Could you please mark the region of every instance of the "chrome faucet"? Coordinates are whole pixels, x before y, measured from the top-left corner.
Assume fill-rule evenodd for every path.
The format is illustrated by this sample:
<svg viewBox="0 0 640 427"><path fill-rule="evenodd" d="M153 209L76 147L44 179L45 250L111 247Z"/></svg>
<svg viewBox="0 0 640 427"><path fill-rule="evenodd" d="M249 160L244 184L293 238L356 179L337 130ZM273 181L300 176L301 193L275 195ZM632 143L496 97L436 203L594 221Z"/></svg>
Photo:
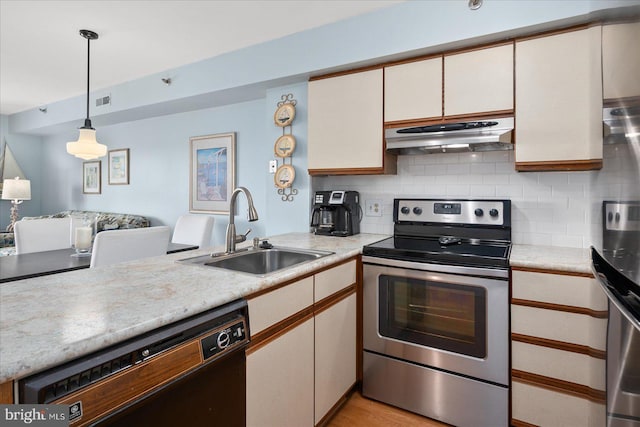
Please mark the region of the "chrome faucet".
<svg viewBox="0 0 640 427"><path fill-rule="evenodd" d="M245 241L251 230L250 228L244 235L236 235L236 231L234 222L236 201L237 195L241 192L245 194L248 204L248 220L251 222L258 220L258 214L254 206L251 194L247 188L243 187L237 187L233 192L231 196L229 210L229 223L226 230L226 242L225 253L229 254L236 251L236 244Z"/></svg>

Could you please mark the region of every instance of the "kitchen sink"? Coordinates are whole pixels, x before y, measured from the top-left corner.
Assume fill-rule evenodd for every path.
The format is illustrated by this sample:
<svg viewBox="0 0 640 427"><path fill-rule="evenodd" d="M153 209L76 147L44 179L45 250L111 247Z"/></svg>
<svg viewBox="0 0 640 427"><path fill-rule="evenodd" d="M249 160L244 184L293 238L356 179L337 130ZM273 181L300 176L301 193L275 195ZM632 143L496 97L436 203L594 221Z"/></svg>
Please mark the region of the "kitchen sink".
<svg viewBox="0 0 640 427"><path fill-rule="evenodd" d="M279 247L275 247L268 249L251 249L230 254L214 255L207 255L178 260L179 263L219 268L261 276L267 275L278 271L287 268L311 261L333 254L335 252Z"/></svg>

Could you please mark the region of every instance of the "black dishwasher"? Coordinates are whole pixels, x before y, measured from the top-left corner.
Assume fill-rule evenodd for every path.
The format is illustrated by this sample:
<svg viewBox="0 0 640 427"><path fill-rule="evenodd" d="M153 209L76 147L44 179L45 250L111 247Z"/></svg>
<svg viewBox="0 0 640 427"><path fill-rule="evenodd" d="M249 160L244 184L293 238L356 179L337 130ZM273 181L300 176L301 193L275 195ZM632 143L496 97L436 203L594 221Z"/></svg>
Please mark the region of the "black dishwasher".
<svg viewBox="0 0 640 427"><path fill-rule="evenodd" d="M92 354L26 378L19 381L19 403L50 404L68 404L70 426L98 425L103 426L244 426L246 418L246 367L245 350L249 340L248 313L246 300L239 300L180 321Z"/></svg>

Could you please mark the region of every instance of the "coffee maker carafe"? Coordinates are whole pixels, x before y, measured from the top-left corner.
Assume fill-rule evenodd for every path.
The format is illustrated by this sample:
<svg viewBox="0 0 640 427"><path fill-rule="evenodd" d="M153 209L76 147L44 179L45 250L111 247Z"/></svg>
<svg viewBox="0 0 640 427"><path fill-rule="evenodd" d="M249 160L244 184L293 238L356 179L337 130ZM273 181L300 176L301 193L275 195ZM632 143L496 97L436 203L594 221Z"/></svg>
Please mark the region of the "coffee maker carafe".
<svg viewBox="0 0 640 427"><path fill-rule="evenodd" d="M311 226L314 230L314 233L319 235L342 236L349 236L359 233L359 224L361 215L359 201L359 193L355 191L317 191L314 196L314 201L311 222Z"/></svg>

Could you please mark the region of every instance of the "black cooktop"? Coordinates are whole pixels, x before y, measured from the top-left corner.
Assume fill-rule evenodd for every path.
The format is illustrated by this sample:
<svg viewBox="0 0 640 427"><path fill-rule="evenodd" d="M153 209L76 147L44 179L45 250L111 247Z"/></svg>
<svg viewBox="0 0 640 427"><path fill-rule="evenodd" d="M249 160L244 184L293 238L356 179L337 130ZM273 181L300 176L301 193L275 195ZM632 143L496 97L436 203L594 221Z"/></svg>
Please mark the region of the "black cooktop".
<svg viewBox="0 0 640 427"><path fill-rule="evenodd" d="M508 268L511 248L511 202L507 200L469 199L430 199L398 198L394 201L394 237L363 247L363 254L369 256L424 263L433 263L460 266L499 268Z"/></svg>
<svg viewBox="0 0 640 427"><path fill-rule="evenodd" d="M417 262L426 262L451 265L474 266L505 268L509 266L509 259L511 248L511 242L473 239L466 239L431 237L433 238L395 236L363 247L363 255Z"/></svg>

